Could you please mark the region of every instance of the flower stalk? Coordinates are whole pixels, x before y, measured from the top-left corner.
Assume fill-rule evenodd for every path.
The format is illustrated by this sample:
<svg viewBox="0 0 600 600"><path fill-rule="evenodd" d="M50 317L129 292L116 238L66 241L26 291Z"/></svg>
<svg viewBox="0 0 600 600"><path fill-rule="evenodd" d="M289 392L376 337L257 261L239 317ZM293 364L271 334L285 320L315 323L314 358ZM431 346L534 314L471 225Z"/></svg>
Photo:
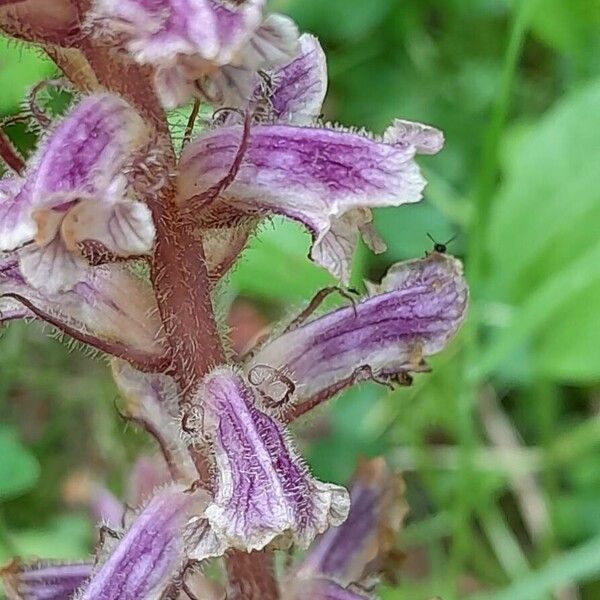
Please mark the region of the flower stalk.
<svg viewBox="0 0 600 600"><path fill-rule="evenodd" d="M440 151L444 135L433 127L398 119L379 137L317 122L327 87L326 57L316 37L300 34L289 18L265 13L264 0L198 0L189 4L168 0L66 0L50 5L34 0L0 2L0 28L12 35L42 45L76 89L67 115L50 126L26 164L0 134L0 156L14 173L0 180L0 321L35 317L111 358L113 376L123 398L122 415L145 429L157 441L167 478L154 479L148 497L135 497L136 515L127 514L97 551L93 565L44 565L39 582L41 595L59 585L69 599L183 598L190 589L201 589L204 598L217 598L225 587L229 599L301 598L308 588L315 597L361 598L368 564L382 572L391 543L377 532L397 530L392 504L402 505L396 480L381 461L363 469L350 495L342 486L316 479L300 457L287 425L348 387L370 380L389 386L412 384L412 374L428 372L427 357L442 351L462 325L469 294L459 260L435 250L423 258L392 265L380 283L368 284L368 293L348 306L316 317L314 311L330 289L323 290L300 315L239 360L227 353L227 336L215 317L214 295L264 219L281 214L306 228L313 238L308 258L338 279L344 297L358 236L376 253L386 250L373 225L371 209L420 201L426 184L415 157ZM180 154L168 117L172 108L192 104ZM6 570L17 599L41 567L36 563ZM308 551L303 565L280 569L273 553L292 545ZM338 572L325 567L332 539L343 540L349 551L340 555ZM225 583L210 580L193 568L219 558ZM213 120L195 136L193 122L202 106L214 109Z"/></svg>

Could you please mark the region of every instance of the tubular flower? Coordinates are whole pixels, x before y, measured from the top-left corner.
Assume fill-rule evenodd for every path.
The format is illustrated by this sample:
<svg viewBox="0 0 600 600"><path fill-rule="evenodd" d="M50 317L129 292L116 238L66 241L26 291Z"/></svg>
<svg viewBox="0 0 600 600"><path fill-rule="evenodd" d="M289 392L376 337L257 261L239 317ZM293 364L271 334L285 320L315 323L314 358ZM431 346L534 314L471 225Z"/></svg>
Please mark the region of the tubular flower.
<svg viewBox="0 0 600 600"><path fill-rule="evenodd" d="M349 281L351 259L359 230L372 250L380 252L386 248L372 230L370 207L395 206L420 200L425 183L414 160L416 152L433 152L441 147L441 134L432 128L415 129L397 121L380 141L346 131L287 125L258 124L250 128L242 161L234 180L221 194L218 200L208 203L195 214L196 223L207 228L226 227L243 216L279 214L302 223L313 235L311 259L328 270L345 284ZM201 136L187 146L181 158L178 192L183 205L191 198L200 198L226 176L234 160L244 134L241 126L234 125L217 129ZM422 137L431 142L428 146L423 143Z"/></svg>
<svg viewBox="0 0 600 600"><path fill-rule="evenodd" d="M272 373L282 373L295 384L286 397L287 403L283 410L292 415L324 400L347 386L368 378L399 379L405 378L409 372L426 370L425 358L442 350L458 330L466 314L468 292L460 261L450 256L433 252L425 258L403 262L392 266L379 285L371 287L373 294L352 306L339 309L285 332L260 348L249 361L247 367L248 372L268 369ZM265 392L277 398L277 393L270 389L277 381L266 374L260 378L266 382Z"/></svg>
<svg viewBox="0 0 600 600"><path fill-rule="evenodd" d="M13 564L3 572L10 598L65 600L180 600L187 597L262 599L360 600L385 567L405 511L401 485L380 459L363 464L349 494L343 487L313 478L292 442L286 425L345 388L370 379L387 385L411 383L411 372L428 371L427 358L443 350L459 330L467 309L468 291L460 261L439 251L392 266L379 284L367 284L368 294L351 305L314 317L312 312L330 289L322 290L296 319L273 328L277 333L237 362L228 352L214 311L217 283L228 273L263 220L277 214L303 225L313 237L308 257L347 286L359 235L375 253L386 249L373 226L372 209L420 201L426 184L415 157L435 154L443 147L443 133L427 125L396 119L381 137L318 122L328 83L325 55L315 36L299 34L293 22L282 15L264 15L265 0L62 0L49 6L36 0L0 0L0 30L42 43L78 89L107 91L84 96L46 135L29 161L19 156L7 135L0 131L0 156L15 174L0 180L0 322L21 318L36 318L109 355L123 416L143 427L158 443L168 469L158 470L148 463L136 466L128 499L145 505L137 511L128 510L92 477L85 503L116 530L98 547L93 564ZM158 98L169 109L199 98L217 110L211 124L194 137L194 120L202 107L195 101L179 153ZM276 582L270 552L290 542L308 551L301 564L280 571L285 589ZM215 556L224 560L228 579L221 585L190 569Z"/></svg>
<svg viewBox="0 0 600 600"><path fill-rule="evenodd" d="M206 231L230 228L247 219L278 214L303 224L314 238L309 258L328 270L344 284L348 284L353 253L359 232L373 252L382 252L387 248L373 229L371 208L398 205L420 201L426 183L414 159L417 154L436 154L443 146L443 135L436 128L397 119L380 138L338 128L311 126L320 112L327 86L325 57L316 38L303 34L297 53L291 61L268 75L270 85L257 87L248 101L247 110L255 116L251 127L243 127L234 113L219 126L200 135L185 148L179 164L178 202L192 214L195 224ZM226 187L218 184L227 180Z"/></svg>
<svg viewBox="0 0 600 600"><path fill-rule="evenodd" d="M35 317L52 325L77 340L91 345L105 352L126 358L143 368L158 368L164 357L164 347L159 335L160 322L158 318L156 303L151 291L144 283L120 265L107 265L83 271L84 279L76 283L70 291L49 293L31 286L22 275L17 256L0 257L0 322L14 318Z"/></svg>
<svg viewBox="0 0 600 600"><path fill-rule="evenodd" d="M262 408L252 389L244 379L230 368L221 368L211 373L203 382L198 393L204 410L204 432L208 435L214 449L216 465L216 479L214 499L204 513L217 537L227 542L228 546L249 551L263 548L279 535L288 534L302 547L307 547L314 537L332 525L341 523L345 518L349 507L347 491L337 485L321 483L313 478L293 449L282 425Z"/></svg>
<svg viewBox="0 0 600 600"><path fill-rule="evenodd" d="M71 598L79 587L85 584L91 575L93 567L91 563L83 562L71 563L52 561L40 561L29 563L25 563L15 560L0 571L8 600L65 600Z"/></svg>
<svg viewBox="0 0 600 600"><path fill-rule="evenodd" d="M385 568L388 555L392 553L394 540L408 511L408 506L404 497L405 485L400 477L389 472L382 457L367 461L362 461L350 488L351 508L347 519L341 526L330 529L317 539L297 571L298 581L309 581L325 577L346 588L350 586L372 587L374 578Z"/></svg>
<svg viewBox="0 0 600 600"><path fill-rule="evenodd" d="M206 499L204 492L188 490L183 486L174 484L157 492L138 516L107 558L105 562L97 567L89 583L78 596L78 600L130 600L139 599L150 600L160 598L165 588L176 572L180 571L184 568L186 560L186 528L191 517L201 512Z"/></svg>
<svg viewBox="0 0 600 600"><path fill-rule="evenodd" d="M113 44L118 38L137 62L154 66L155 88L165 107L173 108L188 101L193 97L203 98L218 106L240 106L247 100L258 80L258 71L268 70L288 61L296 52L298 33L295 24L285 16L273 14L263 18L264 0L252 0L239 4L217 0L96 0L89 18L91 29L101 38Z"/></svg>
<svg viewBox="0 0 600 600"><path fill-rule="evenodd" d="M58 125L30 160L24 177L4 180L0 189L0 251L15 251L23 278L34 288L49 294L72 290L77 283L85 280L88 264L81 251L80 244L92 241L116 257L127 257L150 253L154 239L154 227L150 212L146 205L129 198L124 168L131 154L144 140L145 126L137 114L125 103L114 96L104 94L85 98Z"/></svg>

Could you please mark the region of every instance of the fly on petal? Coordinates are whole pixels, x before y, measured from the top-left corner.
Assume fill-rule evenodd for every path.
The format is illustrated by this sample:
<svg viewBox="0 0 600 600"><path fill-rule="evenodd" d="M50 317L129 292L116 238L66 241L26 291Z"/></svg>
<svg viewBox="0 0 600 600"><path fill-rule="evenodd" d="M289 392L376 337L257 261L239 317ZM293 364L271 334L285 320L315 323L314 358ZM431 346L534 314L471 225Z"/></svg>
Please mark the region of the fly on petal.
<svg viewBox="0 0 600 600"><path fill-rule="evenodd" d="M157 492L133 522L128 530L105 561L95 571L79 600L115 600L132 599L157 600L184 566L187 554L187 544L186 529L189 521L195 515L201 514L206 503L206 494L200 490L194 491L186 490L184 486L173 484Z"/></svg>
<svg viewBox="0 0 600 600"><path fill-rule="evenodd" d="M428 257L399 263L391 267L379 286L372 286L374 294L355 305L339 309L284 333L266 344L253 356L247 367L249 371L262 365L283 373L296 384L289 409L293 413L294 405L322 401L344 388L368 377L392 378L407 372L423 370L423 359L441 351L457 332L465 317L468 299L468 290L460 261L449 255L431 253Z"/></svg>
<svg viewBox="0 0 600 600"><path fill-rule="evenodd" d="M72 563L53 561L40 561L29 563L22 563L14 559L10 564L2 569L0 573L8 600L66 600L72 597L77 590L88 580L92 572L93 564L85 562L76 562Z"/></svg>
<svg viewBox="0 0 600 600"><path fill-rule="evenodd" d="M215 534L230 546L247 551L260 549L279 536L288 535L302 547L306 547L316 535L324 531L331 525L340 524L346 517L349 507L348 494L343 488L314 479L293 449L283 426L261 408L253 391L245 380L231 368L219 368L206 377L198 392L204 411L205 429L213 445L216 459L215 495L205 514Z"/></svg>
<svg viewBox="0 0 600 600"><path fill-rule="evenodd" d="M426 183L414 159L420 145L411 135L398 135L391 144L342 130L280 125L256 125L251 128L240 166L233 181L220 195L218 200L202 204L203 195L228 174L243 140L242 127L236 126L219 128L201 136L186 147L181 159L178 192L180 204L198 201L197 223L206 227L228 226L243 216L279 214L300 222L313 234L311 258L347 285L352 255L359 231L366 231L368 241L372 240L370 207L395 206L420 200ZM425 131L442 146L441 132L426 126L419 126ZM376 250L381 251L386 246L371 242Z"/></svg>

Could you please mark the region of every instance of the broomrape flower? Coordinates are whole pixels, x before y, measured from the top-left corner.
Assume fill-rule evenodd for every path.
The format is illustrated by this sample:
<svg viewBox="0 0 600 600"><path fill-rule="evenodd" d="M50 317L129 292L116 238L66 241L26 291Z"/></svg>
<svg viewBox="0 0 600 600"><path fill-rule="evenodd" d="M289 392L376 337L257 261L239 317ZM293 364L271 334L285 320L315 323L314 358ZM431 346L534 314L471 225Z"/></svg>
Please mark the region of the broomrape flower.
<svg viewBox="0 0 600 600"><path fill-rule="evenodd" d="M318 123L327 84L325 56L315 36L300 35L287 17L264 14L262 0L229 3L212 0L97 0L89 6L65 0L54 10L35 11L35 0L0 5L0 27L14 35L42 43L78 91L67 114L42 135L35 152L26 163L1 136L0 155L15 172L0 179L0 318L5 321L28 317L46 323L110 357L123 417L141 426L156 440L164 468L160 486L151 484L133 500L136 510L121 509L118 501L95 483L88 504L107 522L93 561L72 564L14 562L3 571L9 598L139 599L201 597L261 598L366 598L393 553L391 542L405 511L399 482L379 460L362 467L351 490L313 477L297 450L287 425L348 387L370 379L387 385L411 383L411 373L428 371L427 358L443 350L457 332L466 314L468 291L459 260L439 252L391 266L380 283L367 285L368 293L348 306L314 317L314 310L331 289L322 290L298 317L273 329L277 332L238 361L228 359L212 307L217 282L224 279L263 220L277 214L298 222L313 236L309 258L347 286L358 235L377 253L386 247L373 228L371 209L420 201L426 184L414 157L440 151L444 137L433 127L396 119L381 137ZM166 109L196 98L223 110L176 154L158 98ZM308 551L302 562L274 576L272 552L291 544ZM224 560L226 581L212 582L198 571L210 557Z"/></svg>

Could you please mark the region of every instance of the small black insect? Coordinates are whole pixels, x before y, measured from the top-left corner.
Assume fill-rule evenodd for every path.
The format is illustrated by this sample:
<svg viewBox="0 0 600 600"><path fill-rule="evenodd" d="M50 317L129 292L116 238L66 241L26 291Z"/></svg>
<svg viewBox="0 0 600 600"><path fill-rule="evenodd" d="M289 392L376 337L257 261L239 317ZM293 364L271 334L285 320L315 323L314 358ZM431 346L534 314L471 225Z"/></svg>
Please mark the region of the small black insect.
<svg viewBox="0 0 600 600"><path fill-rule="evenodd" d="M426 234L433 243L433 251L444 255L447 251L447 246L456 238L458 234L456 234L444 243L438 243L435 239L428 233Z"/></svg>

